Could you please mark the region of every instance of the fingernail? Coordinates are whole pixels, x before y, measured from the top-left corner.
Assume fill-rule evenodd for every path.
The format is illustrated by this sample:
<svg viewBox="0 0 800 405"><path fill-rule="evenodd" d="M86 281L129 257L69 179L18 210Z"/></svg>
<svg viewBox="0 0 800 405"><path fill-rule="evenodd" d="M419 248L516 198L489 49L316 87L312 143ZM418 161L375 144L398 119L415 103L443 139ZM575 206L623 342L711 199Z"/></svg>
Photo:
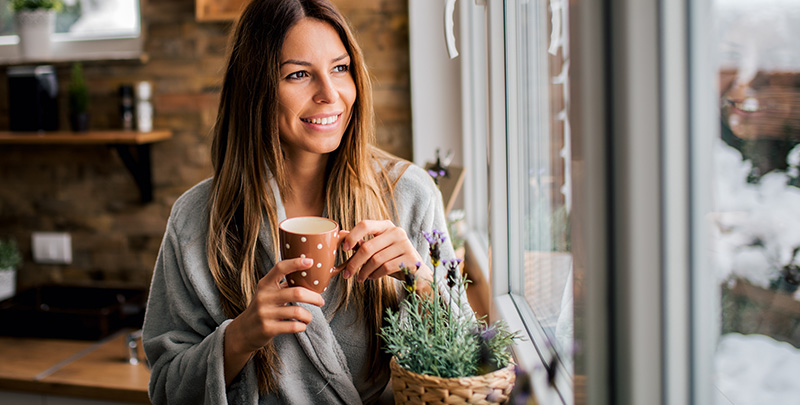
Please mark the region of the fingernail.
<svg viewBox="0 0 800 405"><path fill-rule="evenodd" d="M306 266L309 266L313 264L313 259L309 258L306 258L302 259L302 264Z"/></svg>
<svg viewBox="0 0 800 405"><path fill-rule="evenodd" d="M343 272L343 276L345 279L349 279L351 276L350 272L346 270Z"/></svg>
<svg viewBox="0 0 800 405"><path fill-rule="evenodd" d="M350 246L349 243L345 242L343 245L343 249L344 251L348 251L350 250Z"/></svg>

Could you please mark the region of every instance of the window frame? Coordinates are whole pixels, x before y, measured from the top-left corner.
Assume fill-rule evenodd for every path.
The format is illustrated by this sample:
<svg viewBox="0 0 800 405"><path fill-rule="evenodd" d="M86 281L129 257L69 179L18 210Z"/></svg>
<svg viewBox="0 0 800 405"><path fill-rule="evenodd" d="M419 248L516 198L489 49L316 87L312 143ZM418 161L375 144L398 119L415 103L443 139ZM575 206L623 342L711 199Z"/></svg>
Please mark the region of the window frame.
<svg viewBox="0 0 800 405"><path fill-rule="evenodd" d="M510 260L508 217L510 199L508 195L510 174L506 164L510 150L507 125L509 121L507 106L509 89L515 87L508 83L506 34L507 16L504 2L488 0L484 3L472 2L460 2L460 15L462 45L462 93L463 97L462 116L464 132L463 139L467 177L464 185L466 218L470 228L467 239L468 257L474 258L474 264L490 283L491 303L490 318L505 320L511 329L523 332L525 339L515 343L513 351L518 364L528 373L535 393L548 392L543 349L546 338L543 329L537 325L526 324L524 305L528 305L523 297L512 292L509 273L491 269L509 269L517 260ZM556 390L559 403L572 403L572 380L560 366ZM491 203L485 202L487 192Z"/></svg>
<svg viewBox="0 0 800 405"><path fill-rule="evenodd" d="M18 43L19 39L17 35L8 35L0 36L0 64L18 64L37 63L60 62L82 60L116 60L139 59L143 57L144 30L142 26L141 7L141 2L137 0L135 5L138 16L136 33L129 35L88 35L84 34L78 35L66 33L51 33L51 56L45 60L34 60L23 58L20 54Z"/></svg>
<svg viewBox="0 0 800 405"><path fill-rule="evenodd" d="M581 323L579 360L587 378L580 392L568 393L575 386L557 387L562 397L554 402L585 401L593 404L678 403L712 403L713 354L716 347L719 299L709 265L707 231L703 218L710 205L709 190L711 143L702 134L718 134L717 95L708 87L715 87L711 0L695 1L640 0L570 1L570 108L573 154L573 178L583 179L573 184L573 214L581 218L579 226L572 224L573 243L581 242L580 253L574 254L574 265L582 271ZM491 203L475 214L467 204L467 215L489 215L489 237L468 241L468 250L488 253L477 263L490 278L493 301L491 317L506 320L513 329L526 331L531 339L515 344L514 351L521 366L533 373L531 380L538 395L547 391L535 369L543 366L536 326L525 322L524 310L510 288L508 269L520 265L511 258L509 214L514 208L508 183L515 175L507 170L506 159L513 165L514 156L506 155L506 149L513 149L513 116L506 115L516 87L507 77L513 77L506 64L514 48L505 32L504 7L517 0L486 0L483 19L462 11L462 38L471 38L470 56L461 65L482 63L481 54L488 60L488 70L463 68L464 106L465 151L482 135L488 138L488 173L470 169L475 160L465 152L468 173L465 183L466 201L481 199L472 183L488 181ZM484 112L488 117L485 130L473 125L472 116ZM467 10L478 9L477 2L462 2ZM486 35L485 44L474 40L474 36Z"/></svg>
<svg viewBox="0 0 800 405"><path fill-rule="evenodd" d="M496 155L495 171L504 175L493 178L493 183L505 182L505 187L497 186L490 195L493 201L504 201L507 208L505 220L492 230L505 235L507 261L498 261L495 266L508 269L507 279L497 278L493 280L498 307L503 319L519 319L531 345L517 345L518 356L525 359L536 353L540 361L549 361L552 354L548 348L552 339L547 336L524 295L523 286L515 280L524 280L521 273L525 271L524 256L524 224L510 218L522 218L525 211L522 205L524 185L527 181L524 155L527 151L521 138L527 134L521 133L519 111L520 98L525 97L517 80L519 63L518 25L516 19L517 1L505 1L503 15L504 58L497 53L490 58L493 62L504 61L505 94L502 107L505 111L505 127L493 127L493 142L504 147L505 160L499 159L500 155ZM538 124L534 130L534 137L550 137L550 95L548 61L545 53L537 52L533 55L535 68L529 83L532 87L532 93L540 95L535 101L531 115ZM561 361L556 366L555 391L563 404L572 404L574 400L573 377ZM534 27L535 42L540 49L546 49L550 32L547 28L547 9L544 3L530 1L528 5L537 5L534 11L536 22L544 25ZM494 136L504 129L505 145L502 145L502 137ZM489 99L498 106L501 102L499 96ZM498 77L492 86L498 87L500 81ZM538 366L527 364L526 371ZM500 71L499 62L494 71ZM507 287L500 289L501 283ZM556 356L564 355L559 351Z"/></svg>

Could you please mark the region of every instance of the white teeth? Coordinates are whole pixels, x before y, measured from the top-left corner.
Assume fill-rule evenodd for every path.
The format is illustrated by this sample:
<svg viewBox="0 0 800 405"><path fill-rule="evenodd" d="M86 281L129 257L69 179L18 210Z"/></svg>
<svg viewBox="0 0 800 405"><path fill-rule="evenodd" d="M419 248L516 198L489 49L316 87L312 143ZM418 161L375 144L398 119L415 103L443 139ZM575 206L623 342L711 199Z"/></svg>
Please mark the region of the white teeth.
<svg viewBox="0 0 800 405"><path fill-rule="evenodd" d="M737 109L744 112L756 112L760 111L760 105L758 99L752 98L747 98L740 102L735 102L732 100L729 101L730 104Z"/></svg>
<svg viewBox="0 0 800 405"><path fill-rule="evenodd" d="M758 111L759 107L759 104L757 99L751 98L747 98L739 105L736 106L743 111L748 112L754 112Z"/></svg>
<svg viewBox="0 0 800 405"><path fill-rule="evenodd" d="M338 119L338 115L334 115L334 116L316 119L301 119L302 121L314 124L321 125L327 125L335 123Z"/></svg>

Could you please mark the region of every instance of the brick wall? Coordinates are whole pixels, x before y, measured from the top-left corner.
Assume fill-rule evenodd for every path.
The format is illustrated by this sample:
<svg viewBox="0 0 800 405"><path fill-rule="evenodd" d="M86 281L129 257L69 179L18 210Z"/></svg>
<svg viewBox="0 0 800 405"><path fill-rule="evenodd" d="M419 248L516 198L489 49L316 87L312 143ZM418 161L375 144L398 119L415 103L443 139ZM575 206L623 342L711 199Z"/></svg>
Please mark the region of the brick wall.
<svg viewBox="0 0 800 405"><path fill-rule="evenodd" d="M67 284L93 282L108 285L146 286L149 281L171 206L180 194L210 174L210 134L215 118L230 22L197 23L194 17L194 0L149 0L142 3L142 17L145 33L145 61L84 61L84 70L90 89L91 129L120 129L118 88L122 84L146 80L153 83L154 127L173 130L173 139L152 146L154 202L141 204L135 183L114 150L105 146L52 146L0 145L0 238L13 237L18 241L26 258L19 275L20 287L50 282ZM407 0L334 0L347 16L356 31L374 79L379 144L390 152L411 159ZM73 261L72 265L45 265L32 263L29 237L34 230L68 232L72 235ZM61 129L68 129L65 90L69 77L70 63L55 64L61 89ZM0 69L0 130L8 130L7 76L4 69Z"/></svg>

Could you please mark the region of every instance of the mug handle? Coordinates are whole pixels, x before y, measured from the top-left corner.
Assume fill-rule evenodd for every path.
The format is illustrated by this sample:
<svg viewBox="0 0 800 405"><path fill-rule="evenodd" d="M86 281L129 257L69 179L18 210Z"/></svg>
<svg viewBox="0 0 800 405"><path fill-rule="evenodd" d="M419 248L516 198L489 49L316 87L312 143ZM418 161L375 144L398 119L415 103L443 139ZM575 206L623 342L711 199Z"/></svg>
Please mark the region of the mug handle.
<svg viewBox="0 0 800 405"><path fill-rule="evenodd" d="M350 231L343 230L339 230L336 236L338 239L337 245L337 249L341 249L342 244L347 235L349 235ZM331 277L332 277L340 273L346 266L348 262L345 262L335 267Z"/></svg>

